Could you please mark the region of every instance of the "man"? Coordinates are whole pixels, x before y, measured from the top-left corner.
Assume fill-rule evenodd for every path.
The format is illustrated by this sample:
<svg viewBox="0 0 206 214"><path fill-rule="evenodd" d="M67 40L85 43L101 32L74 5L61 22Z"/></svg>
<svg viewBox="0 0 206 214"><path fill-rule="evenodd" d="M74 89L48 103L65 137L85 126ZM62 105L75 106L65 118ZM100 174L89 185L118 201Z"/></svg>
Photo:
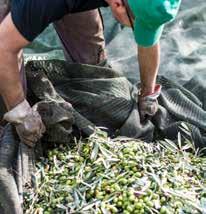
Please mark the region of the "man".
<svg viewBox="0 0 206 214"><path fill-rule="evenodd" d="M140 68L141 86L139 104L141 116L152 115L157 111L157 103L156 99L160 92L160 86L156 85L156 78L159 66L160 54L159 40L165 23L172 20L176 15L180 5L180 0L113 0L43 0L12 0L8 14L3 20L0 25L0 93L8 110L4 117L5 120L12 123L16 126L17 133L22 141L29 145L33 145L41 136L44 131L44 127L40 117L35 108L31 108L26 100L20 78L18 56L22 48L32 42L51 22L57 22L57 23L56 27L60 32L60 27L57 21L61 19L68 14L86 11L93 10L102 6L110 6L114 17L123 24L133 27L136 41L138 45L138 57ZM101 44L100 49L94 52L94 56L99 56L92 62L84 61L87 63L100 63L105 57ZM61 33L60 38L64 44L66 34L61 38ZM83 36L75 42L81 43ZM82 45L76 53L83 51ZM87 24L88 28L83 30L88 32L90 24ZM74 29L70 28L71 31L76 31L76 27L73 26ZM72 46L71 51L73 52L76 46ZM85 19L89 22L89 18ZM100 43L104 42L101 39Z"/></svg>

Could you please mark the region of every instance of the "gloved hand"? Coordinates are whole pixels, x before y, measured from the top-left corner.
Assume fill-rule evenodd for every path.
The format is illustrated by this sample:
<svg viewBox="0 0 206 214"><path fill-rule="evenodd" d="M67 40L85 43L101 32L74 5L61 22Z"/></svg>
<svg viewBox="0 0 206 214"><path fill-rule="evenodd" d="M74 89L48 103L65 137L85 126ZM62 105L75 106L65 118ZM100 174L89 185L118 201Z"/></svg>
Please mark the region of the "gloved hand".
<svg viewBox="0 0 206 214"><path fill-rule="evenodd" d="M161 85L157 84L155 87L155 89L154 93L144 96L141 95L141 89L138 98L138 105L139 109L140 117L141 122L145 121L146 119L155 115L158 109L158 103L157 99L159 96L161 92Z"/></svg>
<svg viewBox="0 0 206 214"><path fill-rule="evenodd" d="M4 115L4 119L9 122L15 125L17 133L22 143L24 143L31 147L34 147L36 142L40 139L45 131L45 127L41 119L41 117L37 111L35 105L32 109L29 104L25 99L24 101L8 112Z"/></svg>

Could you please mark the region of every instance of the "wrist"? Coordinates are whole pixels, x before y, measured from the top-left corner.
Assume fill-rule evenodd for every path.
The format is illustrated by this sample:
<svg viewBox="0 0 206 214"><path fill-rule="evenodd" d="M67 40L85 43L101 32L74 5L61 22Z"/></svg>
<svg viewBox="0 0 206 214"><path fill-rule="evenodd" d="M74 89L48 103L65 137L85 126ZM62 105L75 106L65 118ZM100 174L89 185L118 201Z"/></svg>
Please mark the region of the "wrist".
<svg viewBox="0 0 206 214"><path fill-rule="evenodd" d="M140 91L141 96L148 96L154 93L154 88L142 88L140 89L141 93Z"/></svg>
<svg viewBox="0 0 206 214"><path fill-rule="evenodd" d="M142 96L147 96L154 93L155 89L155 83L154 85L152 84L153 85L150 84L149 86L142 83L139 83L138 85L139 95Z"/></svg>
<svg viewBox="0 0 206 214"><path fill-rule="evenodd" d="M162 88L160 84L157 84L153 86L155 87L142 88L141 84L138 85L139 95L143 97L150 96L154 94L159 93L161 92L161 88Z"/></svg>
<svg viewBox="0 0 206 214"><path fill-rule="evenodd" d="M18 93L18 95L16 94L11 94L8 96L4 96L3 94L3 98L7 109L9 111L13 109L25 100L25 96L23 92L22 93Z"/></svg>

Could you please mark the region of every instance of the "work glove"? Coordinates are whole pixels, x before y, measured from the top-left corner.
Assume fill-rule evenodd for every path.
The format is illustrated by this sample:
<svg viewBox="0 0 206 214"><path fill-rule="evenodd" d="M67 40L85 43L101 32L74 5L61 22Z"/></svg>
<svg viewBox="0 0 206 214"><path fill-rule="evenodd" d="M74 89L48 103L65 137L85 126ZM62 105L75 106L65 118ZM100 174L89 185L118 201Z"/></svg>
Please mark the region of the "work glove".
<svg viewBox="0 0 206 214"><path fill-rule="evenodd" d="M148 119L155 115L158 109L158 103L157 99L159 96L161 92L161 85L157 84L155 87L155 89L154 93L144 96L141 95L141 89L139 90L138 99L138 105L140 117L141 122L143 122Z"/></svg>
<svg viewBox="0 0 206 214"><path fill-rule="evenodd" d="M19 104L11 110L4 115L4 119L12 124L14 124L16 128L17 133L22 143L24 143L30 147L34 147L36 143L42 136L45 131L45 127L42 121L41 117L37 111L36 106L32 107L31 108L29 104L25 99L23 102Z"/></svg>

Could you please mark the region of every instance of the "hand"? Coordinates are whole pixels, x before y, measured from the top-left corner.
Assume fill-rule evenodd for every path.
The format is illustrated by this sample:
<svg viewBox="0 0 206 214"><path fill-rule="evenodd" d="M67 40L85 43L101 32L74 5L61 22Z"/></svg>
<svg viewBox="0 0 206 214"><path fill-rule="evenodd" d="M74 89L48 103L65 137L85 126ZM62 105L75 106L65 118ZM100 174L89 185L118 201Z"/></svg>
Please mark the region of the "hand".
<svg viewBox="0 0 206 214"><path fill-rule="evenodd" d="M4 119L9 122L15 125L17 133L22 143L24 143L31 147L34 147L36 142L40 139L45 131L45 127L42 121L41 117L37 111L35 105L32 109L29 104L25 99L24 101L8 112L4 115Z"/></svg>
<svg viewBox="0 0 206 214"><path fill-rule="evenodd" d="M158 103L157 99L159 96L161 92L161 85L157 84L155 87L155 89L154 93L144 96L141 95L141 91L140 89L140 93L138 97L138 105L139 109L140 117L141 122L145 121L146 119L155 115L158 109Z"/></svg>

